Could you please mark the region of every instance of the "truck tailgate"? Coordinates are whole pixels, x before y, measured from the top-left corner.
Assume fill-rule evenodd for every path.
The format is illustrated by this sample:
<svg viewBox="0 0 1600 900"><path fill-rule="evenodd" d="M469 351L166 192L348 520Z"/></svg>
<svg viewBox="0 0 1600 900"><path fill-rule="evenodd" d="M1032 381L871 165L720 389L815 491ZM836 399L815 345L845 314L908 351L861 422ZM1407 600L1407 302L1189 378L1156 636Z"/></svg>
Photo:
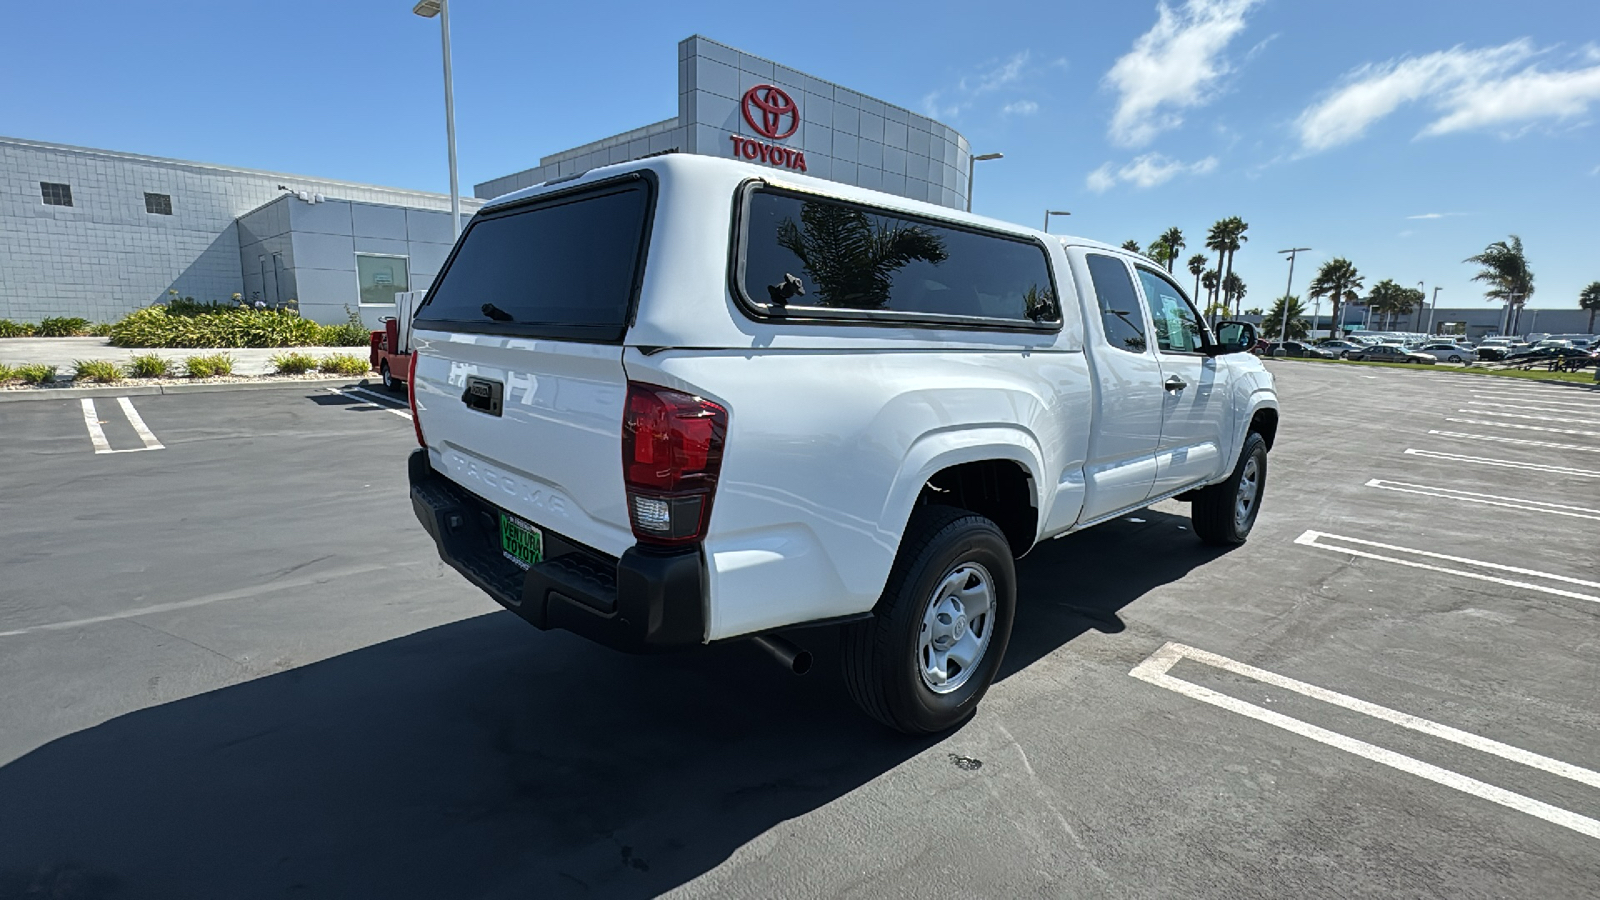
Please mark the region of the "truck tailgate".
<svg viewBox="0 0 1600 900"><path fill-rule="evenodd" d="M614 556L634 544L626 505L620 439L627 380L618 346L424 330L420 325L414 335L416 351L413 376L419 417L434 467L456 483L533 524Z"/></svg>

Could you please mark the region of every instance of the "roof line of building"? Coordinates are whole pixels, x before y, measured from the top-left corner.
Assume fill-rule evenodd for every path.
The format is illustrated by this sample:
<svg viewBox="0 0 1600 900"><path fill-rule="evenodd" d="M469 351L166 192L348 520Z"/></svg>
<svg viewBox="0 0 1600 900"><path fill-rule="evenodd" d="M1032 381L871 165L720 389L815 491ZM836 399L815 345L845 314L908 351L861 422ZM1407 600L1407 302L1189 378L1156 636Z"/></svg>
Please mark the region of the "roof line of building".
<svg viewBox="0 0 1600 900"><path fill-rule="evenodd" d="M114 159L145 162L219 172L227 172L313 182L320 184L391 193L406 196L448 200L448 194L383 186L344 180L214 164L202 162L132 153L10 137L0 135L0 144L10 144L22 147L37 148L104 157ZM463 195L462 200L477 199Z"/></svg>

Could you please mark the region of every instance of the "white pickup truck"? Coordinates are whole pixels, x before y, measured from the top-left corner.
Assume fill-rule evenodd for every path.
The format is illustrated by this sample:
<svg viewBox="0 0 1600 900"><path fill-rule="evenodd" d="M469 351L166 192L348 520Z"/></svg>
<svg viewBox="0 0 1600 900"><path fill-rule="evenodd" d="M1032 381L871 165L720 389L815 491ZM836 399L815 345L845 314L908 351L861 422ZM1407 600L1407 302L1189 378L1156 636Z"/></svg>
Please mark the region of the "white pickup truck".
<svg viewBox="0 0 1600 900"><path fill-rule="evenodd" d="M1272 377L1250 353L1255 329L1241 322L1210 330L1180 287L1149 260L1100 243L1056 236L890 195L730 160L670 155L600 169L498 198L475 215L415 317L411 401L420 444L409 465L413 508L445 560L504 606L541 629L563 628L621 650L655 651L750 638L801 671L810 657L778 632L827 625L841 632L847 684L862 708L887 725L913 734L944 730L969 717L999 669L1017 604L1014 562L1037 544L1173 497L1191 502L1195 533L1210 543L1242 543L1256 519L1279 415Z"/></svg>

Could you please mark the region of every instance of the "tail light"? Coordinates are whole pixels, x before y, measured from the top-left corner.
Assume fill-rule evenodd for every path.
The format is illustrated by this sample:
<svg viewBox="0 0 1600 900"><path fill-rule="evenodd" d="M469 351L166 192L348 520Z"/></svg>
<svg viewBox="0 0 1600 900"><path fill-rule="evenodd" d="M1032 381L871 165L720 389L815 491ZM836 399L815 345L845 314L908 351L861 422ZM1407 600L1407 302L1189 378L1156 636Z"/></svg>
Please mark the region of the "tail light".
<svg viewBox="0 0 1600 900"><path fill-rule="evenodd" d="M417 360L414 354L409 360L410 364L406 373L406 378L408 401L415 432L419 445L426 448L426 443L420 423L416 398L416 380Z"/></svg>
<svg viewBox="0 0 1600 900"><path fill-rule="evenodd" d="M693 543L704 538L719 475L728 421L727 411L720 405L689 394L652 385L629 382L622 430L622 453L630 519L635 537L642 543L671 546Z"/></svg>

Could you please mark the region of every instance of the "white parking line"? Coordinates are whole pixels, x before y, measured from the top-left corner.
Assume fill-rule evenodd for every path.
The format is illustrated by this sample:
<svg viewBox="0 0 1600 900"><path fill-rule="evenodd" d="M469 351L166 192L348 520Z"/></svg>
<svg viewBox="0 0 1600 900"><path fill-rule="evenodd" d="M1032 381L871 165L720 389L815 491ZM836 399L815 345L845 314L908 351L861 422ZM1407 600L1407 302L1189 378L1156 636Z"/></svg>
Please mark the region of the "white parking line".
<svg viewBox="0 0 1600 900"><path fill-rule="evenodd" d="M1600 410L1600 404L1561 403L1544 401L1494 402L1498 400L1508 399L1496 395L1494 400L1480 400L1476 399L1468 400L1469 405L1489 407L1521 409L1531 411L1566 412Z"/></svg>
<svg viewBox="0 0 1600 900"><path fill-rule="evenodd" d="M1571 397L1565 392L1550 392L1535 394L1526 394L1503 392L1490 392L1474 391L1471 395L1492 400L1505 400L1518 401L1546 406L1562 406L1583 409L1594 409L1600 404L1577 397ZM1600 395L1595 398L1600 401ZM1554 399L1559 397L1564 399Z"/></svg>
<svg viewBox="0 0 1600 900"><path fill-rule="evenodd" d="M1573 424L1583 424L1600 425L1600 419L1586 418L1569 418L1552 416L1528 415L1527 412L1559 412L1569 416L1568 410L1533 410L1523 407L1523 413L1515 413L1492 410L1468 408L1458 409L1458 412L1488 416Z"/></svg>
<svg viewBox="0 0 1600 900"><path fill-rule="evenodd" d="M1600 478L1600 472L1574 468L1480 457L1408 448L1403 454L1452 462L1458 462L1537 471L1552 474L1596 478Z"/></svg>
<svg viewBox="0 0 1600 900"><path fill-rule="evenodd" d="M130 398L119 397L118 402L132 426L142 441L143 447L118 450L112 448L105 434L93 400L89 398L81 398L81 407L87 429L96 454L126 453L165 449L149 430L133 406Z"/></svg>
<svg viewBox="0 0 1600 900"><path fill-rule="evenodd" d="M1335 541L1414 555L1586 587L1600 590L1600 583L1538 571L1353 538L1312 530L1308 530L1295 540L1297 544L1400 565L1526 589L1548 594L1600 603L1600 596L1579 593L1532 583L1507 579L1476 572L1438 566L1407 559L1402 559L1348 547L1319 543L1319 539L1330 539Z"/></svg>
<svg viewBox="0 0 1600 900"><path fill-rule="evenodd" d="M130 398L120 396L117 400L133 428L144 444L144 449L151 450L164 449L164 445L160 443L147 427L139 414L134 407Z"/></svg>
<svg viewBox="0 0 1600 900"><path fill-rule="evenodd" d="M1445 421L1454 423L1496 427L1584 436L1595 436L1600 437L1600 432L1572 429L1552 428L1511 423L1469 419L1446 417Z"/></svg>
<svg viewBox="0 0 1600 900"><path fill-rule="evenodd" d="M365 404L379 408L411 421L412 416L409 410L388 405L394 398L387 398L360 388L341 389L333 388L325 388L325 390L361 401ZM356 393L361 393L385 402L375 402L355 396Z"/></svg>
<svg viewBox="0 0 1600 900"><path fill-rule="evenodd" d="M1319 687L1187 646L1169 642L1129 672L1132 677L1407 773L1544 820L1600 840L1599 821L1339 733L1294 718L1170 675L1170 669L1184 658L1233 673L1526 766L1600 788L1599 773Z"/></svg>
<svg viewBox="0 0 1600 900"><path fill-rule="evenodd" d="M1540 447L1544 448L1596 453L1600 453L1600 447L1588 447L1584 446L1498 436L1471 434L1439 430L1428 430L1428 434L1443 437Z"/></svg>
<svg viewBox="0 0 1600 900"><path fill-rule="evenodd" d="M1372 478L1365 486L1383 490L1429 496L1501 507L1519 509L1546 514L1566 516L1600 521L1600 510L1507 497Z"/></svg>

